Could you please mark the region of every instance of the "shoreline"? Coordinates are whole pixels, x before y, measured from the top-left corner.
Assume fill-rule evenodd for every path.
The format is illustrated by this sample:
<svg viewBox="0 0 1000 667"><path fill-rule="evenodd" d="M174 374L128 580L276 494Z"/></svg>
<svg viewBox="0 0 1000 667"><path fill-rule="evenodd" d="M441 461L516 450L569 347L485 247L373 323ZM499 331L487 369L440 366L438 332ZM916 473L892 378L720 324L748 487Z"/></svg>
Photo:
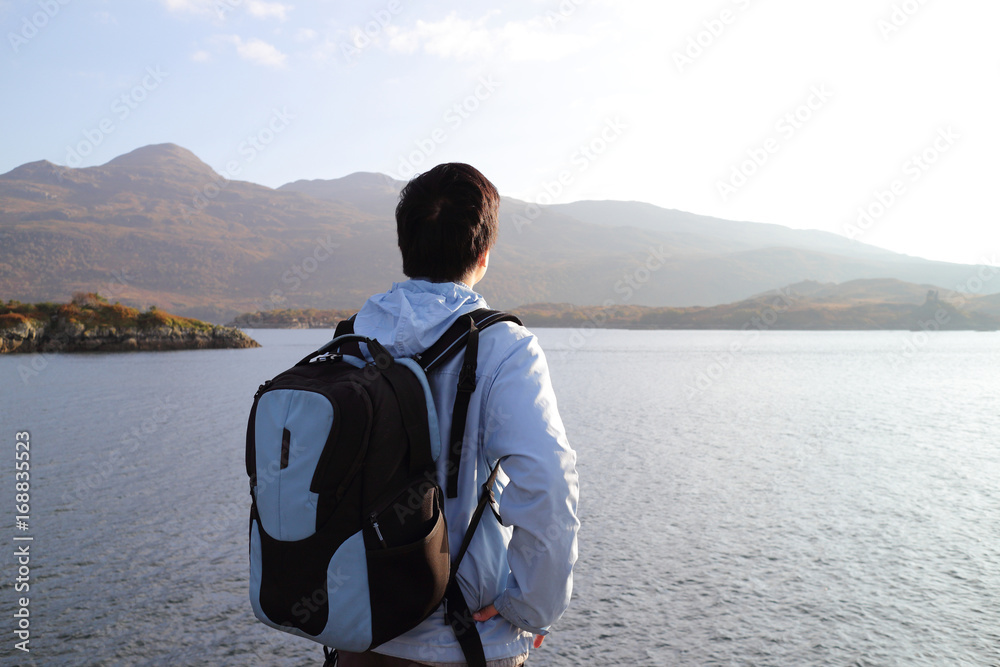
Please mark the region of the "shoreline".
<svg viewBox="0 0 1000 667"><path fill-rule="evenodd" d="M54 331L45 327L22 326L0 330L0 354L107 352L162 351L200 349L249 349L261 346L242 330L215 325L207 330L197 330L193 328L162 327L145 330L136 327L116 328L102 328L80 332Z"/></svg>

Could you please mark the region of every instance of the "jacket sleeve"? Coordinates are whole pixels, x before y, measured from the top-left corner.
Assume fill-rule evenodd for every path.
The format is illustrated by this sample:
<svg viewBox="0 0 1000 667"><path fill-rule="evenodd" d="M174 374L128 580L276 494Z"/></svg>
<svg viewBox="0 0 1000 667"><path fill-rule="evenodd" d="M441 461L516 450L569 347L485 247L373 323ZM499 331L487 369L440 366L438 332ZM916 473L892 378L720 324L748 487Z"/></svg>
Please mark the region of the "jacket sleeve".
<svg viewBox="0 0 1000 667"><path fill-rule="evenodd" d="M579 524L576 512L579 492L575 452L570 448L558 411L545 357L535 337L530 335L516 342L500 364L485 399L486 429L484 436L485 455L492 461L503 457L502 468L509 480L500 497L500 514L504 524L513 527L508 553L509 574L506 590L493 602L499 613L513 625L536 634L546 634L548 626L558 620L568 606L572 591L572 570L577 557L577 535Z"/></svg>

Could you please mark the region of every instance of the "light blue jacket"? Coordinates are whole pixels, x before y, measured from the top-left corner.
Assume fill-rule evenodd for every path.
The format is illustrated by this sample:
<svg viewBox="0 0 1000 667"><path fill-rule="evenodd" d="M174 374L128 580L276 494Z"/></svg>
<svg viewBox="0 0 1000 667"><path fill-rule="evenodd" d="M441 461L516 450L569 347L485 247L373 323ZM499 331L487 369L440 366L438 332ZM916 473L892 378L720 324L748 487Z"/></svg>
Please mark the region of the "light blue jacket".
<svg viewBox="0 0 1000 667"><path fill-rule="evenodd" d="M536 338L525 328L504 321L483 331L480 338L476 389L470 402L458 482L458 498L447 499L445 508L452 558L456 555L490 468L503 456L497 487L502 527L487 510L458 572L459 584L473 612L493 603L501 614L478 625L487 661L528 653L533 634L544 634L568 607L572 589L572 569L577 556L577 513L578 486L575 452L569 447L550 381L547 363ZM433 344L461 314L487 306L483 298L463 284L408 280L370 298L356 316L355 332L378 339L394 356L413 356ZM426 662L465 662L462 652L440 608L415 629L376 648L377 653ZM440 433L448 435L462 357L461 353L428 377L439 419ZM439 482L444 489L447 452L438 459Z"/></svg>

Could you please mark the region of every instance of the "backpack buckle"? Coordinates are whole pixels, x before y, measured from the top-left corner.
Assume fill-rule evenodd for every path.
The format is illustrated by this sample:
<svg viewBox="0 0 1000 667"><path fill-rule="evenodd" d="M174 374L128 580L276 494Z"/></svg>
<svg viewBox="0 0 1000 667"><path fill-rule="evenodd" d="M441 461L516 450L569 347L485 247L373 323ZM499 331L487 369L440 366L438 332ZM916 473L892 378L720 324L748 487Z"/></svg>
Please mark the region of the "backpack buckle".
<svg viewBox="0 0 1000 667"><path fill-rule="evenodd" d="M476 365L467 363L462 366L460 371L458 383L458 391L472 393L476 387L476 377L475 379Z"/></svg>
<svg viewBox="0 0 1000 667"><path fill-rule="evenodd" d="M383 371L392 366L394 360L392 356L381 343L374 339L366 339L365 342L373 359L373 362L378 369Z"/></svg>

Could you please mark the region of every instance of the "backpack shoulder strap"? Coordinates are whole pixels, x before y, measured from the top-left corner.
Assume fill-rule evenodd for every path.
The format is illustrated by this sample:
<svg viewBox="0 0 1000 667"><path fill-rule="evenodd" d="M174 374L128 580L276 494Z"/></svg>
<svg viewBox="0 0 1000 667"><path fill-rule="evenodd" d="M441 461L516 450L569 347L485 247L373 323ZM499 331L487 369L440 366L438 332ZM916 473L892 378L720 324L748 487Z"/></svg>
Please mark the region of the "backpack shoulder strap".
<svg viewBox="0 0 1000 667"><path fill-rule="evenodd" d="M425 372L429 372L444 364L460 351L465 344L470 333L469 316L476 328L480 330L497 323L504 321L508 321L521 325L521 321L515 316L505 312L482 308L468 313L462 316L433 344L416 358Z"/></svg>
<svg viewBox="0 0 1000 667"><path fill-rule="evenodd" d="M439 340L424 352L418 362L427 372L435 369L453 357L464 345L465 355L461 370L453 409L448 451L447 477L445 490L447 499L457 497L458 476L469 404L476 387L476 374L478 353L479 331L502 321L510 321L521 324L515 316L503 312L484 309L479 309L460 317Z"/></svg>
<svg viewBox="0 0 1000 667"><path fill-rule="evenodd" d="M334 338L354 333L354 322L357 315L356 313L349 318L338 323L335 330Z"/></svg>
<svg viewBox="0 0 1000 667"><path fill-rule="evenodd" d="M486 506L489 505L495 514L493 488L501 462L497 461L486 483L483 484L479 502L474 512L458 553L452 563L449 580L445 594L445 619L453 629L467 662L470 667L486 667L486 661L480 635L477 628L477 624L458 584L457 572L481 520Z"/></svg>

